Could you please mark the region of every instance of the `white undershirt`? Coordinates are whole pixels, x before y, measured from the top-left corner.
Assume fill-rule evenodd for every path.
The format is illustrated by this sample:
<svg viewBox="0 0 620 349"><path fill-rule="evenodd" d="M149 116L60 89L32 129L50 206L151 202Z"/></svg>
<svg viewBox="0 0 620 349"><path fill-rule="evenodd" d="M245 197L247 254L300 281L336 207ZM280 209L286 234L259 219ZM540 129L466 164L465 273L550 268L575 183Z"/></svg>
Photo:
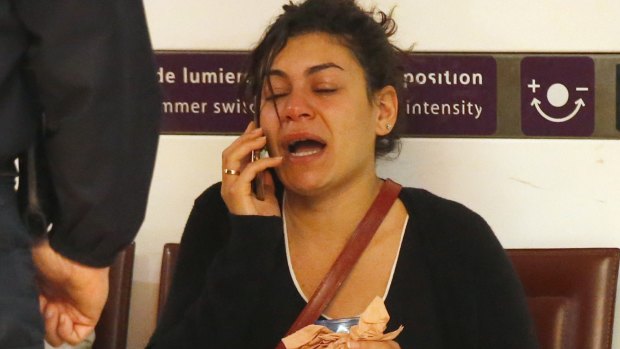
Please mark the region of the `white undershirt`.
<svg viewBox="0 0 620 349"><path fill-rule="evenodd" d="M288 240L288 234L286 220L286 213L284 208L285 206L283 203L282 207L283 227L284 236L285 240L285 247L288 266L289 272L296 288L301 297L308 303L308 299L305 295L296 277L296 275L292 265ZM407 215L402 230L400 238L398 250L393 263L391 270L389 279L384 293L382 297L383 301L385 301L389 292L397 263L402 245L402 243L406 229L408 223L409 215ZM331 319L324 314L321 315L327 319Z"/></svg>

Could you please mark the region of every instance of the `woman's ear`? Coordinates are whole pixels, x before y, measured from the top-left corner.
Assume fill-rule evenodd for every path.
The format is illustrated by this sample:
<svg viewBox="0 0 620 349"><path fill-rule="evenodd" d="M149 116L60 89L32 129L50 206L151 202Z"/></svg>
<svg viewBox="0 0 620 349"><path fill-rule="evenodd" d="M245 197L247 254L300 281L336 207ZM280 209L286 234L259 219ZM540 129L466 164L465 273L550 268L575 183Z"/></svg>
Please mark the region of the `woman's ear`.
<svg viewBox="0 0 620 349"><path fill-rule="evenodd" d="M398 117L398 99L396 90L393 86L389 85L384 87L375 94L375 102L377 107L376 132L377 136L384 136L391 132L395 125Z"/></svg>

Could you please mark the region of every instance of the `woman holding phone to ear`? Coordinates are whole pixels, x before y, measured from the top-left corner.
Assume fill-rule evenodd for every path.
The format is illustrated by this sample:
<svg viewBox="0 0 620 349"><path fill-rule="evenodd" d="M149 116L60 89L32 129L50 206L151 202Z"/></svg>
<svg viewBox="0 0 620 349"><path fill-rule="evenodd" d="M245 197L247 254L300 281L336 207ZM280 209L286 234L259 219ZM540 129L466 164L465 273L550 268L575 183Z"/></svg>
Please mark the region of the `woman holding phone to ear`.
<svg viewBox="0 0 620 349"><path fill-rule="evenodd" d="M288 3L253 51L245 88L250 100L260 101L260 128L253 123L222 154L222 182L210 187L196 201L183 236L176 274L163 317L151 341L151 348L275 348L331 267L382 188L384 180L375 173L376 159L398 149L399 96L402 84L401 51L388 41L397 28L390 15L377 11L364 11L352 0L308 0L299 4ZM382 298L391 317L388 329L403 324L404 330L395 341L349 343L349 347L425 349L430 348L537 348L522 288L502 248L484 219L463 206L420 189L403 188L352 270L322 314L326 319L358 316L377 295ZM263 172L265 199L259 201L252 189L252 181ZM250 162L251 153L266 146L270 156Z"/></svg>

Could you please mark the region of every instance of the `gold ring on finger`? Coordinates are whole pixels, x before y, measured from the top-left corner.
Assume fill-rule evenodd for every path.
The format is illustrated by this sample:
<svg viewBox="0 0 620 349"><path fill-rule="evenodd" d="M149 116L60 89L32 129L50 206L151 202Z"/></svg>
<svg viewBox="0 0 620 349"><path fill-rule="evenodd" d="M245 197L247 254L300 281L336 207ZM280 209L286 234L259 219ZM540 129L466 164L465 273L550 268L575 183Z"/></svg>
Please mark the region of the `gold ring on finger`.
<svg viewBox="0 0 620 349"><path fill-rule="evenodd" d="M233 175L240 175L240 171L233 170L231 169L225 168L223 171L224 174Z"/></svg>

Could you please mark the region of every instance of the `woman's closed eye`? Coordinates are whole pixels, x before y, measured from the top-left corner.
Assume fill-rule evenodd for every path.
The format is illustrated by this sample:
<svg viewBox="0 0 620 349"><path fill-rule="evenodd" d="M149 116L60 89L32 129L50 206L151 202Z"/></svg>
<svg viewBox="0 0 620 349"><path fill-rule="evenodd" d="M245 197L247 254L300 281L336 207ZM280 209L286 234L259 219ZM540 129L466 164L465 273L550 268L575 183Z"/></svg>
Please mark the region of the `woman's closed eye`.
<svg viewBox="0 0 620 349"><path fill-rule="evenodd" d="M266 101L275 101L282 97L288 96L289 92L287 91L278 92L280 91L275 91L272 93L268 94L264 97ZM332 94L338 91L338 88L334 87L318 87L313 89L314 93L320 94L321 95L325 95Z"/></svg>
<svg viewBox="0 0 620 349"><path fill-rule="evenodd" d="M265 100L268 101L274 101L278 99L287 95L289 93L272 93L274 94L267 95L265 96Z"/></svg>
<svg viewBox="0 0 620 349"><path fill-rule="evenodd" d="M324 94L331 94L337 91L339 89L332 87L322 87L320 88L315 88L314 91L315 93Z"/></svg>

